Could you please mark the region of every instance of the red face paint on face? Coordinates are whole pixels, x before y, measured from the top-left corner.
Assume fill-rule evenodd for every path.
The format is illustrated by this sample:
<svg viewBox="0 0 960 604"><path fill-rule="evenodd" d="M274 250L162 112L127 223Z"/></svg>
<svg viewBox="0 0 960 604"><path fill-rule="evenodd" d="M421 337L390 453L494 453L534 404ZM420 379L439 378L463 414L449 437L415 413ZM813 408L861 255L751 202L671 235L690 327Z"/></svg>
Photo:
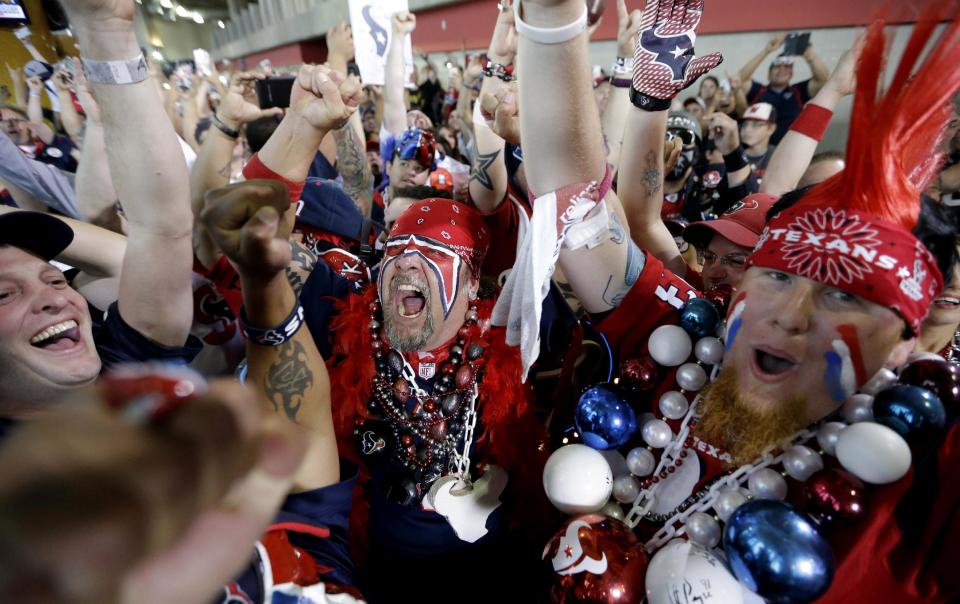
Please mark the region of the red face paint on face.
<svg viewBox="0 0 960 604"><path fill-rule="evenodd" d="M392 263L405 256L412 255L418 255L436 276L444 318L448 316L454 304L455 298L460 288L461 257L447 247L430 239L411 235L404 235L386 241L384 261L381 267L378 286L381 300L385 299L383 290L384 286L383 276L387 271L387 267Z"/></svg>

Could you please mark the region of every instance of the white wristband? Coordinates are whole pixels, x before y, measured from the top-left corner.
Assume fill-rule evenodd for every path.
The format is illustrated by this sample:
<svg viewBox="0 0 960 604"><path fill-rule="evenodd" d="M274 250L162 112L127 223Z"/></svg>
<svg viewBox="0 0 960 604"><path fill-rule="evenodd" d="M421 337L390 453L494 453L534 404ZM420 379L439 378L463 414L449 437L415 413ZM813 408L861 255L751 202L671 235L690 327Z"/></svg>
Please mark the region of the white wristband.
<svg viewBox="0 0 960 604"><path fill-rule="evenodd" d="M542 44L559 44L570 41L586 30L587 20L587 8L585 3L581 15L575 22L556 28L546 28L530 26L521 19L520 12L521 0L514 0L515 27L518 34L534 42Z"/></svg>
<svg viewBox="0 0 960 604"><path fill-rule="evenodd" d="M81 57L87 80L93 83L118 85L139 83L147 79L149 74L144 55L140 55L129 60L109 61L98 61Z"/></svg>

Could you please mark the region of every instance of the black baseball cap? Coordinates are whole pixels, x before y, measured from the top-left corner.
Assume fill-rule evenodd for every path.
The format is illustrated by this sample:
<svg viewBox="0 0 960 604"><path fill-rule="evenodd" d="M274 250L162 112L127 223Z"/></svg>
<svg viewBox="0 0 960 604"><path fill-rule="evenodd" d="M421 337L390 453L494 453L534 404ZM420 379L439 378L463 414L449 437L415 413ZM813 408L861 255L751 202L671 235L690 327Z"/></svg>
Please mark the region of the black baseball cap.
<svg viewBox="0 0 960 604"><path fill-rule="evenodd" d="M62 252L72 241L74 237L74 231L65 222L49 214L27 211L18 211L0 214L0 246L5 245L17 247L34 254L46 260L51 260Z"/></svg>

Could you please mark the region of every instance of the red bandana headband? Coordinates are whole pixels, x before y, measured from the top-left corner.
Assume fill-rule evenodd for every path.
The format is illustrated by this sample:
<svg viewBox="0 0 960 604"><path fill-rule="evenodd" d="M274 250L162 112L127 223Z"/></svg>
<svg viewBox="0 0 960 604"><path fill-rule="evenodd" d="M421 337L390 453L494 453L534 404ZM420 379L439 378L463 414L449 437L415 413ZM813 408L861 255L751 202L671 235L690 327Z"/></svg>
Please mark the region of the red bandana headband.
<svg viewBox="0 0 960 604"><path fill-rule="evenodd" d="M915 335L917 333L933 299L943 288L943 278L931 253L910 233L887 221L856 211L801 204L782 212L768 223L747 265L776 269L814 280L890 308L904 319Z"/></svg>
<svg viewBox="0 0 960 604"><path fill-rule="evenodd" d="M445 317L449 315L460 287L460 270L461 262L469 265L474 275L478 275L489 244L490 236L481 215L469 207L447 199L435 198L416 202L406 209L397 220L391 230L385 246L384 260L381 266L379 288L382 300L384 284L381 278L389 264L404 256L418 255L436 275L440 291L441 303Z"/></svg>
<svg viewBox="0 0 960 604"><path fill-rule="evenodd" d="M475 210L461 203L442 198L431 198L413 203L400 215L389 232L388 241L410 235L428 238L452 250L470 267L474 275L478 275L490 242L490 235L482 216Z"/></svg>

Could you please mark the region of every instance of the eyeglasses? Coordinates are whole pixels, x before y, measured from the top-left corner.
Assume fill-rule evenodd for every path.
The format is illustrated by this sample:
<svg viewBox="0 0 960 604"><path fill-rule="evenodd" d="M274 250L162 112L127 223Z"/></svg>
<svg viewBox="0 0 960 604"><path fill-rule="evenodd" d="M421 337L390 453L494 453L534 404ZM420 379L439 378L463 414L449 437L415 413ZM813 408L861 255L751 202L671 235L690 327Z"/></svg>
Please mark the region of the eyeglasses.
<svg viewBox="0 0 960 604"><path fill-rule="evenodd" d="M697 255L698 261L705 267L710 266L718 262L723 266L726 266L733 270L742 271L749 255L745 253L733 253L720 256L709 250L701 249L697 249Z"/></svg>
<svg viewBox="0 0 960 604"><path fill-rule="evenodd" d="M676 138L679 138L684 146L693 145L695 142L695 135L692 131L683 129L667 130L667 140L672 140Z"/></svg>
<svg viewBox="0 0 960 604"><path fill-rule="evenodd" d="M14 117L6 119L0 120L0 128L8 131L21 123L29 121L20 117Z"/></svg>

